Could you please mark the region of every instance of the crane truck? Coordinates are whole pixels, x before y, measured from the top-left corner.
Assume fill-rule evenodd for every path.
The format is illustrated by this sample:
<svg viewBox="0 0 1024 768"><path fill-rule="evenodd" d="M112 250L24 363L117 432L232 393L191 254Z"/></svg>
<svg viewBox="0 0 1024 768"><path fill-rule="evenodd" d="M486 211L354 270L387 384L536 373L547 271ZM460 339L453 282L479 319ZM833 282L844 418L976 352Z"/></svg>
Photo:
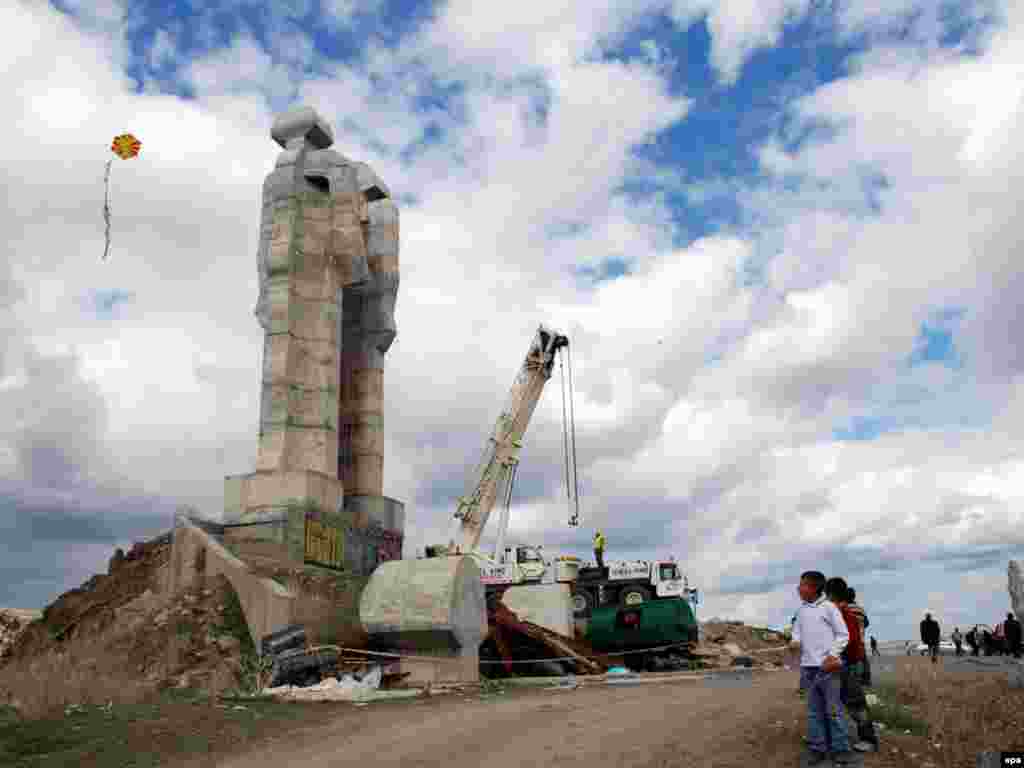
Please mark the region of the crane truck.
<svg viewBox="0 0 1024 768"><path fill-rule="evenodd" d="M511 493L523 437L546 383L552 375L556 354L570 343L565 335L541 325L532 340L503 409L489 438L484 457L467 494L459 499L454 517L460 521L458 540L452 539L447 546L426 547L426 555L465 554L473 557L480 569L482 580L490 597L513 585L553 583L572 584L574 614L578 618L589 617L595 608L606 605L634 606L652 599L685 599L696 605L697 591L690 588L674 560L636 561L610 561L603 568L582 567L578 558L567 556L548 559L540 546L505 546L509 522ZM499 497L503 499L494 556L478 551L481 534ZM579 522L574 515L569 524Z"/></svg>

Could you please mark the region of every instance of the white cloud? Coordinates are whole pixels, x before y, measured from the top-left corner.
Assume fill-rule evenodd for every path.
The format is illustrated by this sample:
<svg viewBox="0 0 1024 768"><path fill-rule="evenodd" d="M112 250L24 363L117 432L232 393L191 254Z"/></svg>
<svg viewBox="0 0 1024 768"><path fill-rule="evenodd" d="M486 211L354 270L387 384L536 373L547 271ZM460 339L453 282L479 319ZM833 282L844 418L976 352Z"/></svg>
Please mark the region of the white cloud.
<svg viewBox="0 0 1024 768"><path fill-rule="evenodd" d="M1019 95L1010 94L1018 21L979 58L895 46L861 57L851 75L793 104L800 117L835 123L836 134L785 154L779 141L762 149L764 167L801 181L744 191L741 201L761 222L759 230L675 245L671 212L661 199L636 202L618 191L624 179L646 168L632 150L685 117L693 102L668 90L665 51L626 63L592 55L633 28L643 8L623 4L487 7L455 3L394 51L371 43L362 61L324 61L307 36L283 22L273 27L270 51L245 34L182 70L198 93L195 102L129 86L117 29L82 29L55 11L20 5L3 13L3 76L17 120L3 124L7 147L45 140L50 152L14 153L1 171L4 186L20 189L4 219L12 276L0 281L0 331L4 336L0 394L5 409L40 397L40 409L0 428L0 463L6 488L20 479L25 497L57 491L24 486L28 446L38 466L82 471L94 493L147 493L218 515L224 475L250 471L254 457L261 333L254 317L259 189L279 150L269 138L270 103L296 98L316 106L336 129L338 151L371 163L395 191L419 201L402 207L402 282L398 302L398 338L387 362L385 493L409 502L407 554L445 535L454 495L480 450L538 322L561 326L572 338L585 525L606 525L613 547L674 551L709 600L704 610L775 622L794 600L795 577L806 567L857 570L868 601L894 626L936 593L954 595L960 577L949 569L933 582L906 572L919 597L899 603L886 563L1019 546L1024 377L1012 327L1020 280L1015 253L1020 161L1013 139L1020 120ZM905 368L921 323L945 305L969 307L956 343L967 355L972 395L989 402L998 416L990 433L910 429L862 444L834 442L832 432L880 402L953 386L953 373ZM559 394L553 380L529 430L524 467L535 475L512 524L517 536L587 548L589 532L565 533ZM709 11L716 67L731 78L756 47L771 44L802 4L778 2L760 9L690 4L679 17ZM112 257L102 265L102 171L111 137L127 129L143 140L142 154L111 171ZM589 291L572 271L614 258L628 262L629 275ZM464 88L449 113L418 111L418 97L453 80ZM135 295L108 318L88 313L89 297L116 289ZM59 423L88 426L62 444L61 429L45 419L48 392L69 403ZM863 180L870 171L886 174L878 212L864 203ZM770 250L765 284L743 284L744 267ZM653 176L683 188L673 169L646 166ZM966 625L968 607L947 602L940 609ZM440 124L440 140L418 147L430 120ZM732 194L740 182L722 178L716 188Z"/></svg>

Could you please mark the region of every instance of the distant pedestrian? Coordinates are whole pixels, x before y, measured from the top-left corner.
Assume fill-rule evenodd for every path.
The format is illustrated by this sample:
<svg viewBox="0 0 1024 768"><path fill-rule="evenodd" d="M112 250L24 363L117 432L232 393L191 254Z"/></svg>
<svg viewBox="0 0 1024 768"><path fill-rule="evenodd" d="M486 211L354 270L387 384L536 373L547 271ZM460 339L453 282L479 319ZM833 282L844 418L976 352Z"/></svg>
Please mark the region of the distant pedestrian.
<svg viewBox="0 0 1024 768"><path fill-rule="evenodd" d="M861 637L864 637L864 631L870 626L870 622L865 612L861 606L856 603L856 591L851 587L848 591L847 607L855 618L860 628ZM871 687L871 671L870 660L865 653L865 657L862 664L862 683L864 686Z"/></svg>
<svg viewBox="0 0 1024 768"><path fill-rule="evenodd" d="M850 639L842 654L844 664L841 674L841 700L857 727L856 739L851 738L853 749L861 752L878 751L878 737L869 712L867 700L862 686L863 676L862 666L867 657L864 646L862 630L856 614L852 611L847 599L850 593L843 579L837 577L826 581L826 593L831 601L839 608L848 629Z"/></svg>
<svg viewBox="0 0 1024 768"><path fill-rule="evenodd" d="M963 655L963 637L956 626L951 636L952 641L954 644L956 649L955 653L958 657Z"/></svg>
<svg viewBox="0 0 1024 768"><path fill-rule="evenodd" d="M1016 659L1020 659L1022 654L1022 627L1020 622L1011 611L1007 616L1004 631L1007 643L1008 650Z"/></svg>
<svg viewBox="0 0 1024 768"><path fill-rule="evenodd" d="M931 656L931 660L933 664L937 663L937 658L939 650L940 635L940 626L932 617L930 613L926 613L925 619L921 621L920 626L921 641L928 647Z"/></svg>
<svg viewBox="0 0 1024 768"><path fill-rule="evenodd" d="M987 628L982 630L982 645L985 656L992 656L996 651L994 637L992 631Z"/></svg>
<svg viewBox="0 0 1024 768"><path fill-rule="evenodd" d="M603 556L605 548L605 538L601 530L597 530L594 536L593 547L596 562L598 567L603 570L605 566Z"/></svg>
<svg viewBox="0 0 1024 768"><path fill-rule="evenodd" d="M838 673L842 668L841 654L849 642L849 631L839 609L824 596L825 575L818 571L806 571L801 574L798 591L802 601L794 622L791 648L800 653L801 689L805 690L808 709L807 751L801 760L804 766L820 765L826 761L830 752L835 753L835 763L848 765L856 759L850 748L841 695L841 679Z"/></svg>
<svg viewBox="0 0 1024 768"><path fill-rule="evenodd" d="M873 634L870 636L871 656L880 656L877 640Z"/></svg>
<svg viewBox="0 0 1024 768"><path fill-rule="evenodd" d="M978 635L977 626L973 626L964 637L968 645L971 649L971 656L979 656L980 648L980 641Z"/></svg>

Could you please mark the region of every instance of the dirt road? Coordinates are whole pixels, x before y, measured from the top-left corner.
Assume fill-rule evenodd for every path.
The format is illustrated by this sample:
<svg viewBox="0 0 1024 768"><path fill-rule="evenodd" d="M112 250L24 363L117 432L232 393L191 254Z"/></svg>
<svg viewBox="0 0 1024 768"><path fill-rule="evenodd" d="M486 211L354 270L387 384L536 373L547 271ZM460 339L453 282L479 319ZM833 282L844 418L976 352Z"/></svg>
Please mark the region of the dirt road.
<svg viewBox="0 0 1024 768"><path fill-rule="evenodd" d="M444 765L448 768L520 768L531 766L639 767L700 766L711 768L747 768L754 758L772 754L771 765L797 764L803 723L793 672L762 672L730 678L676 678L672 682L584 686L575 690L522 689L485 699L451 694L413 703L375 704L342 712L330 721L265 742L254 749L216 762L191 762L189 766L216 765L228 768L277 768L286 765L321 768L344 766L404 767Z"/></svg>

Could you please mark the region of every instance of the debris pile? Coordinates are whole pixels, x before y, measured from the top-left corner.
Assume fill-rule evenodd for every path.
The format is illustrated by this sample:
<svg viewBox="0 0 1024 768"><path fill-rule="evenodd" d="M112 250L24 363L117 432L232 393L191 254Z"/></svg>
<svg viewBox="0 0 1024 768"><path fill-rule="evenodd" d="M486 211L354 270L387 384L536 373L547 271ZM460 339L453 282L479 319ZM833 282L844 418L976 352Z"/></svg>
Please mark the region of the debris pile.
<svg viewBox="0 0 1024 768"><path fill-rule="evenodd" d="M27 625L10 646L6 657L0 659L0 664L13 660L35 657L52 649L57 650L69 640L99 635L117 623L119 610L147 591L158 592L170 554L170 533L148 542L137 543L125 554L119 547L109 561L108 573L95 575L81 586L64 593L42 611L38 619Z"/></svg>
<svg viewBox="0 0 1024 768"><path fill-rule="evenodd" d="M100 678L107 684L119 683L141 695L167 687L201 687L217 694L242 686L249 675L243 646L250 641L237 596L226 579L220 577L206 590L186 590L168 600L159 590L170 551L170 537L166 535L152 541L135 544L127 554L118 549L110 561L109 574L94 576L83 585L61 595L20 632L0 661L0 694L17 695L18 680L28 674L49 676L46 685L68 688L87 684L88 680Z"/></svg>
<svg viewBox="0 0 1024 768"><path fill-rule="evenodd" d="M488 614L489 631L481 647L480 658L484 662L483 673L491 677L520 673L546 675L559 675L567 673L584 674L602 674L606 667L596 659L593 651L582 639L565 637L536 624L522 620L499 599L489 607Z"/></svg>
<svg viewBox="0 0 1024 768"><path fill-rule="evenodd" d="M10 608L0 608L0 658L3 658L19 636L31 622L41 618L42 611Z"/></svg>
<svg viewBox="0 0 1024 768"><path fill-rule="evenodd" d="M702 638L695 655L711 667L750 666L781 666L785 658L786 639L782 633L766 628L749 626L739 621L712 621L701 623L702 631Z"/></svg>

